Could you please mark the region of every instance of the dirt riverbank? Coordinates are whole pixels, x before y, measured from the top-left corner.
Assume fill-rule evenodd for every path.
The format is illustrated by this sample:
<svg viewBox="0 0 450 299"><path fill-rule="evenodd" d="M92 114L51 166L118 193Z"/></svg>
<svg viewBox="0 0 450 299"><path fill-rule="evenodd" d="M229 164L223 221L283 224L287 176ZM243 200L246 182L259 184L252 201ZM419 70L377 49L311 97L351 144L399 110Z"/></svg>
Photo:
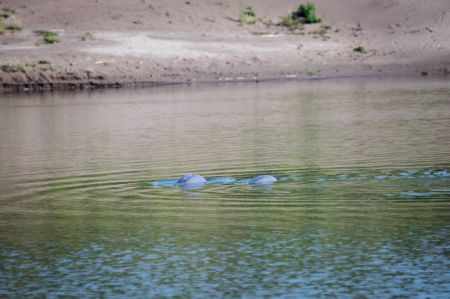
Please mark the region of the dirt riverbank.
<svg viewBox="0 0 450 299"><path fill-rule="evenodd" d="M118 0L84 0L80 1L60 0L1 0L0 5L4 32L0 36L0 90L28 90L101 87L140 84L155 84L206 81L258 81L268 79L289 79L404 74L430 75L435 74L448 74L450 67L450 2L446 0L421 1L417 0L352 0L341 2L330 0L314 0L321 23L304 25L295 29L281 25L284 17L296 10L300 2L291 0L269 1L207 0L175 1L131 0L126 2ZM55 32L60 42L47 44L37 30ZM256 17L247 16L242 20L243 12L248 5L254 9ZM10 30L19 24L21 30ZM361 52L354 50L361 46Z"/></svg>

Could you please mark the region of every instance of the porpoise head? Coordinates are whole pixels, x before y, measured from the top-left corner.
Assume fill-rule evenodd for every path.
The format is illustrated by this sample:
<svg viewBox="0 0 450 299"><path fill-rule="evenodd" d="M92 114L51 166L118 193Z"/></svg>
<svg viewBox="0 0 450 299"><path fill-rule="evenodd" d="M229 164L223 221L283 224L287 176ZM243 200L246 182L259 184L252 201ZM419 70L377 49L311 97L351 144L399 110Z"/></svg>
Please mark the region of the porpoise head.
<svg viewBox="0 0 450 299"><path fill-rule="evenodd" d="M193 174L190 173L183 175L177 182L178 185L198 185L206 183L206 179L203 177L197 174Z"/></svg>

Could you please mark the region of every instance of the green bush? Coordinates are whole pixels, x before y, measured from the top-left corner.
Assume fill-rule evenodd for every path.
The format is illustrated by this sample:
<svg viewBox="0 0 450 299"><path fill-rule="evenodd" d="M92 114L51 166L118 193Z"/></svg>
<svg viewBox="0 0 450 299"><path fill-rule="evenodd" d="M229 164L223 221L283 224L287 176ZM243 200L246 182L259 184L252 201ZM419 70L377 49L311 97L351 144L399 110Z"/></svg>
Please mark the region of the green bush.
<svg viewBox="0 0 450 299"><path fill-rule="evenodd" d="M241 25L248 24L255 24L256 22L256 13L255 9L251 6L244 8L241 2L240 6L239 21Z"/></svg>
<svg viewBox="0 0 450 299"><path fill-rule="evenodd" d="M297 11L293 12L293 17L294 19L298 19L303 18L305 23L311 24L314 23L320 23L321 19L316 15L315 8L315 4L308 2L308 3L300 5Z"/></svg>
<svg viewBox="0 0 450 299"><path fill-rule="evenodd" d="M80 38L81 41L86 41L93 38L93 37L92 33L88 32L85 32Z"/></svg>
<svg viewBox="0 0 450 299"><path fill-rule="evenodd" d="M58 34L55 32L48 31L42 30L33 31L39 36L42 36L45 42L51 44L57 43L61 41L60 40Z"/></svg>
<svg viewBox="0 0 450 299"><path fill-rule="evenodd" d="M3 35L5 30L4 27L3 22L0 20L0 36L2 33Z"/></svg>
<svg viewBox="0 0 450 299"><path fill-rule="evenodd" d="M363 54L366 54L367 53L366 49L362 46L358 46L354 48L353 51L356 52Z"/></svg>
<svg viewBox="0 0 450 299"><path fill-rule="evenodd" d="M316 15L315 8L315 4L309 2L305 4L301 4L298 8L298 10L293 12L287 16L283 18L280 24L293 30L298 29L302 29L302 25L306 23L307 24L318 23L322 20Z"/></svg>
<svg viewBox="0 0 450 299"><path fill-rule="evenodd" d="M245 15L252 17L256 17L256 13L255 9L251 6L250 6L246 7L246 8L244 12Z"/></svg>

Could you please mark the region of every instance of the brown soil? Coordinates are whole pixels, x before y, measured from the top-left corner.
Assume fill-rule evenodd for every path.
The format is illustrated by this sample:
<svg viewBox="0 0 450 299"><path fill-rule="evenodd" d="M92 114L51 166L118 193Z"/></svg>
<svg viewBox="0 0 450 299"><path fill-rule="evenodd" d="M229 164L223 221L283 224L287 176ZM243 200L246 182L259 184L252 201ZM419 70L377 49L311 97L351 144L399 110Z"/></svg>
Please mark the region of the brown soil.
<svg viewBox="0 0 450 299"><path fill-rule="evenodd" d="M254 6L257 16L255 24L239 24L240 0L193 0L189 1L119 0L0 0L0 9L11 9L15 11L10 17L1 19L4 24L21 22L23 30L14 32L7 30L0 36L0 90L70 88L208 81L257 81L271 79L292 79L399 74L448 74L450 67L450 2L446 0L421 1L417 0L315 0L316 12L323 19L321 24L305 25L302 30L294 30L278 25L283 18L298 7L300 1L285 0L271 1L267 0L243 1L244 6ZM37 29L57 32L61 42L47 45L41 37L34 34ZM354 48L361 45L367 50L365 54L355 52ZM20 65L19 69L14 71L3 66L7 64ZM52 65L44 64L42 60L48 61Z"/></svg>

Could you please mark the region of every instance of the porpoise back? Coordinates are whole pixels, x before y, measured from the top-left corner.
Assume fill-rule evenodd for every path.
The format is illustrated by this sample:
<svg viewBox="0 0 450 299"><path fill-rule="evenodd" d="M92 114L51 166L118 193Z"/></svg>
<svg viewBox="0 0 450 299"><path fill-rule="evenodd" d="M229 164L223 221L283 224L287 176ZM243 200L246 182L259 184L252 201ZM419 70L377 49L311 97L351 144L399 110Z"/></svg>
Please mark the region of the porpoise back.
<svg viewBox="0 0 450 299"><path fill-rule="evenodd" d="M254 178L249 181L249 184L254 184L258 185L263 184L271 184L277 181L278 180L274 177L270 175L261 175Z"/></svg>

